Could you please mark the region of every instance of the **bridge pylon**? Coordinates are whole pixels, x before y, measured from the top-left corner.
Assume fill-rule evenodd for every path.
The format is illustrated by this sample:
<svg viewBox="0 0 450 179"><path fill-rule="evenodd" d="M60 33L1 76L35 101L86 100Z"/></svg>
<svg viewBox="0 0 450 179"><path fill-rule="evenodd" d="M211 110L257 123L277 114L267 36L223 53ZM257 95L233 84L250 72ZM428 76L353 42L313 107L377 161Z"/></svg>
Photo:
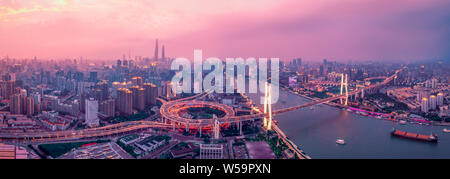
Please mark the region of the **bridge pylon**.
<svg viewBox="0 0 450 179"><path fill-rule="evenodd" d="M340 95L343 95L344 93L344 87L345 89L345 104L343 101L343 97L340 98L340 103L345 105L346 107L348 103L348 76L346 73L345 76L342 72L341 77L341 82Z"/></svg>
<svg viewBox="0 0 450 179"><path fill-rule="evenodd" d="M265 90L264 107L264 115L265 113L263 124L264 124L264 128L269 131L272 130L272 117L271 100L271 86L266 82L265 86ZM269 115L268 118L266 117L267 113Z"/></svg>
<svg viewBox="0 0 450 179"><path fill-rule="evenodd" d="M214 133L214 137L215 139L219 139L220 135L220 123L217 119L217 116L216 118L214 114L214 120L215 118L214 123L214 129L213 127L214 131L213 129Z"/></svg>

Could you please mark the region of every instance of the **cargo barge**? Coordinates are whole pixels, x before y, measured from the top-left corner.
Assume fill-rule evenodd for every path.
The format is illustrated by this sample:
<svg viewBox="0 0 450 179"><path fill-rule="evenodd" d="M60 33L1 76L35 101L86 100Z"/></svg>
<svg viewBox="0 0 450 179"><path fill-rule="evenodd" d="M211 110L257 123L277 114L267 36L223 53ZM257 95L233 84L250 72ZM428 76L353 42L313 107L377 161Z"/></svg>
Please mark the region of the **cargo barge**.
<svg viewBox="0 0 450 179"><path fill-rule="evenodd" d="M391 131L391 135L397 137L399 137L407 139L415 140L419 141L430 142L436 143L438 140L438 139L437 135L431 134L432 135L427 135L412 133L398 130L394 129Z"/></svg>

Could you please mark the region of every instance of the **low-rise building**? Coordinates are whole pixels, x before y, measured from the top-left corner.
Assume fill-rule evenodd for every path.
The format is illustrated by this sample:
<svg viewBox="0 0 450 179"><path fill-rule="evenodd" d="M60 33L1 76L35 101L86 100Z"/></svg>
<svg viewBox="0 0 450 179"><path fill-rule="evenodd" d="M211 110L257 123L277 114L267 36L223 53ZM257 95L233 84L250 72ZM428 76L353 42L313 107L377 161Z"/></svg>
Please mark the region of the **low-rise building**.
<svg viewBox="0 0 450 179"><path fill-rule="evenodd" d="M67 153L60 157L58 158L65 159L121 159L130 158L127 156L125 156L125 154L116 143L110 142L109 143L105 143L99 144L95 143L91 144L87 144L79 148L73 150Z"/></svg>
<svg viewBox="0 0 450 179"><path fill-rule="evenodd" d="M162 139L158 138L155 136L150 136L152 137L148 137L139 142L136 143L136 146L140 149L146 152L150 152L154 150L163 145L166 141Z"/></svg>
<svg viewBox="0 0 450 179"><path fill-rule="evenodd" d="M25 148L13 145L9 145L1 143L0 144L0 159L28 159L28 153Z"/></svg>

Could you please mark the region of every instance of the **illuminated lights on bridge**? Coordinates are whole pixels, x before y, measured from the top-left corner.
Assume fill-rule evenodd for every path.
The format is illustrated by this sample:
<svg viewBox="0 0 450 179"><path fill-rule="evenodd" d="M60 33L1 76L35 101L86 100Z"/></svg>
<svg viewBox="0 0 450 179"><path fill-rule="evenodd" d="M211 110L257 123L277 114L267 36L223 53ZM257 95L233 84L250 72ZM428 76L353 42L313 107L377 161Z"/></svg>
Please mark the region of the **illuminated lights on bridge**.
<svg viewBox="0 0 450 179"><path fill-rule="evenodd" d="M264 107L264 114L265 114L263 123L265 128L269 131L272 130L272 117L271 100L271 86L270 86L267 81L265 84L265 90ZM268 115L268 120L266 116L266 115Z"/></svg>
<svg viewBox="0 0 450 179"><path fill-rule="evenodd" d="M342 72L341 77L341 82L340 91L340 95L343 95L343 91L345 87L345 103L343 103L343 98L340 98L340 103L345 105L346 107L348 103L348 76L346 73L345 76Z"/></svg>

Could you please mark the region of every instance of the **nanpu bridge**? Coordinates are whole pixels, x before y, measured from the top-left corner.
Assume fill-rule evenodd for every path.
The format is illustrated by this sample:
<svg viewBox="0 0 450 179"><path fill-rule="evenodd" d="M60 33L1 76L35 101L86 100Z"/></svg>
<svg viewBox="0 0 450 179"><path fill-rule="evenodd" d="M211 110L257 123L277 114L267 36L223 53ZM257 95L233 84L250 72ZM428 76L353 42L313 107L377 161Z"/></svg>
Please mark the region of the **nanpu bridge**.
<svg viewBox="0 0 450 179"><path fill-rule="evenodd" d="M39 141L66 140L74 140L119 135L151 128L184 128L188 130L193 127L197 127L200 129L209 125L214 129L215 138L219 137L220 124L229 123L237 123L241 128L241 122L264 118L264 127L268 130L272 130L272 116L319 104L341 99L348 99L348 96L354 95L363 91L381 87L392 81L405 68L398 70L391 76L385 79L383 82L367 86L354 91L343 94L341 89L341 94L336 96L324 99L312 101L312 102L278 110L272 111L270 105L266 101L265 105L268 109L261 113L239 116L235 116L231 107L222 104L216 103L197 101L195 99L204 97L208 92L204 92L190 97L169 101L158 99L163 102L160 111L164 122L148 121L139 121L125 122L109 125L102 127L93 128L78 130L56 131L40 132L0 132L0 139L13 140L27 140L31 141L35 140ZM209 119L190 119L181 117L172 113L174 107L179 107L180 103L184 105L189 104L193 105L200 104L202 106L209 105L221 110L224 110L226 114L225 117ZM266 95L266 99L270 97L270 91ZM273 129L277 130L278 129L275 125Z"/></svg>

